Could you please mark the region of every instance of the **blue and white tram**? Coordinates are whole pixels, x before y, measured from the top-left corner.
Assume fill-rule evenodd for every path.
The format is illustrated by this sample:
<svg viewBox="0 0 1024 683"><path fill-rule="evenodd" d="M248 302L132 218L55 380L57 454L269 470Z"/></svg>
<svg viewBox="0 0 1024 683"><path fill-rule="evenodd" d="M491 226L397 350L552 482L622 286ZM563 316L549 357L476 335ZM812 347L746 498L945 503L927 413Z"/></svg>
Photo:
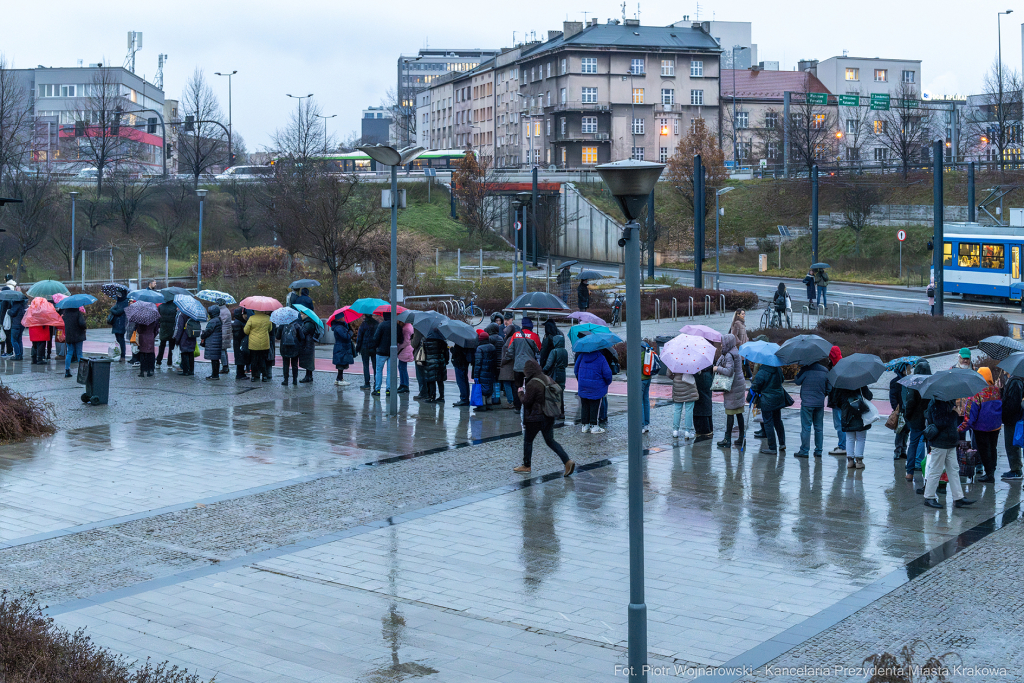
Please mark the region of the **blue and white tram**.
<svg viewBox="0 0 1024 683"><path fill-rule="evenodd" d="M943 261L944 292L961 294L965 298L982 298L1003 301L1021 299L1021 253L1024 248L1024 228L982 226L975 223L945 223L944 228Z"/></svg>

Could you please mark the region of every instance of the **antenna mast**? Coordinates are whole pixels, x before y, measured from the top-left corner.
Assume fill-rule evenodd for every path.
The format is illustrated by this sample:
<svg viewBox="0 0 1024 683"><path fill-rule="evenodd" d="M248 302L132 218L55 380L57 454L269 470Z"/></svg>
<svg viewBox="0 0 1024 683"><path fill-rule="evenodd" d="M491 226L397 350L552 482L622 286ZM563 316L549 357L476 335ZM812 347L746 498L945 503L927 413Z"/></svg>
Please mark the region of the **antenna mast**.
<svg viewBox="0 0 1024 683"><path fill-rule="evenodd" d="M136 71L136 62L135 58L136 54L143 47L143 32L128 31L127 36L127 53L125 61L125 66L134 74Z"/></svg>
<svg viewBox="0 0 1024 683"><path fill-rule="evenodd" d="M158 54L158 69L155 80L156 87L163 91L164 88L163 71L164 66L168 58L168 54Z"/></svg>

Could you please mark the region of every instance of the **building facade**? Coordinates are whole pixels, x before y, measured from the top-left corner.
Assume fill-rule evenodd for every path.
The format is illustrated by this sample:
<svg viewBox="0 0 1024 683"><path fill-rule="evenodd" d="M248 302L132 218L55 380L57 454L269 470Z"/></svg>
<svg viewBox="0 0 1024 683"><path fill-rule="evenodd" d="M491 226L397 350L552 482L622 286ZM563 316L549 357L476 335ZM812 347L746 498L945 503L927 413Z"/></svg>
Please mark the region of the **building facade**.
<svg viewBox="0 0 1024 683"><path fill-rule="evenodd" d="M377 107L372 106L362 111L361 122L361 144L385 144L389 143L392 120L390 113L383 106Z"/></svg>
<svg viewBox="0 0 1024 683"><path fill-rule="evenodd" d="M494 166L498 168L516 168L521 162L519 112L519 75L518 60L521 56L522 48L518 47L504 51L495 58L494 83L494 105L495 109L494 128Z"/></svg>
<svg viewBox="0 0 1024 683"><path fill-rule="evenodd" d="M429 149L451 149L454 145L454 88L453 81L457 78L462 76L462 72L450 72L432 82L430 89L429 106L429 144L425 146Z"/></svg>

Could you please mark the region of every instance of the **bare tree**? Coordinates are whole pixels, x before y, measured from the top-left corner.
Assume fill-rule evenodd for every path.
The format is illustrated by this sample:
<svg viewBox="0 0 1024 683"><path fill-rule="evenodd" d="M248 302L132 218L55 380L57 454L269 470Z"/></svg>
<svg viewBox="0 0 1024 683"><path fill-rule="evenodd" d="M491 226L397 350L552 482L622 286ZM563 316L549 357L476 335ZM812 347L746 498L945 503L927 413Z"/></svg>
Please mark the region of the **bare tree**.
<svg viewBox="0 0 1024 683"><path fill-rule="evenodd" d="M232 143L233 165L245 165L249 163L249 155L245 141L241 134L232 129Z"/></svg>
<svg viewBox="0 0 1024 683"><path fill-rule="evenodd" d="M871 212L882 200L881 192L873 183L855 182L845 187L842 193L841 203L844 225L854 231L856 236L854 250L854 255L859 255L861 247L861 234L864 228L868 225Z"/></svg>
<svg viewBox="0 0 1024 683"><path fill-rule="evenodd" d="M28 83L20 78L16 71L8 68L5 56L0 52L0 179L13 172L23 163L29 151L32 137L32 106Z"/></svg>
<svg viewBox="0 0 1024 683"><path fill-rule="evenodd" d="M499 181L494 172L489 172L489 158L478 159L476 153L468 153L459 162L452 176L455 197L458 203L458 211L459 219L466 227L468 237L475 235L481 239L484 233L500 222L505 213L504 203L496 201L492 193L495 183ZM536 220L531 217L531 223L536 224Z"/></svg>
<svg viewBox="0 0 1024 683"><path fill-rule="evenodd" d="M333 145L333 138L325 138L321 106L311 99L299 99L296 111L291 114L288 124L283 128L277 129L271 137L277 151L287 157L290 161L300 164L322 154ZM307 164L299 168L308 168Z"/></svg>
<svg viewBox="0 0 1024 683"><path fill-rule="evenodd" d="M233 181L220 187L230 198L229 204L231 216L234 220L229 221L236 231L244 239L247 246L251 246L260 227L260 204L258 195L265 190L259 183Z"/></svg>
<svg viewBox="0 0 1024 683"><path fill-rule="evenodd" d="M985 78L983 87L984 93L979 107L982 113L988 144L994 145L999 159L1001 170L1005 170L1008 149L1020 147L1021 141L1021 122L1024 105L1022 101L1022 93L1024 82L1019 72L1004 65L1000 69L997 61L991 68Z"/></svg>
<svg viewBox="0 0 1024 683"><path fill-rule="evenodd" d="M48 175L36 175L16 174L7 178L0 186L5 196L21 199L21 203L13 203L5 207L0 214L0 223L17 246L18 256L14 279L19 279L27 255L41 244L49 234L52 224L56 221L59 203L59 195L57 183Z"/></svg>
<svg viewBox="0 0 1024 683"><path fill-rule="evenodd" d="M808 172L821 161L833 158L836 145L837 115L835 106L815 105L809 101L790 103L790 120L786 122L789 140L790 155L792 159L804 165Z"/></svg>
<svg viewBox="0 0 1024 683"><path fill-rule="evenodd" d="M766 160L767 165L776 165L782 160L783 138L783 113L773 108L767 107L759 119L755 123L753 131L754 147L754 154L756 158Z"/></svg>
<svg viewBox="0 0 1024 683"><path fill-rule="evenodd" d="M152 180L127 171L122 168L111 173L108 184L111 212L113 220L128 239L138 241L137 231L141 228L149 207Z"/></svg>
<svg viewBox="0 0 1024 683"><path fill-rule="evenodd" d="M381 103L391 119L395 137L401 146L412 144L417 140L416 106L414 101L401 102L395 89L388 89ZM411 88L407 95L413 97Z"/></svg>
<svg viewBox="0 0 1024 683"><path fill-rule="evenodd" d="M694 156L699 153L706 171L705 188L705 217L713 210L715 193L724 183L728 176L724 163L724 154L717 142L717 136L707 125L706 120L693 118L690 132L680 141L675 153L668 161L667 175L668 179L683 198L685 206L689 208L689 215L693 216L694 200Z"/></svg>
<svg viewBox="0 0 1024 683"><path fill-rule="evenodd" d="M178 133L178 168L194 178L194 186L198 186L200 176L215 165L226 165L228 148L225 130L221 121L223 117L218 100L205 78L203 71L197 67L185 85L179 105L179 110L184 117L193 116L192 130L188 131L182 126Z"/></svg>
<svg viewBox="0 0 1024 683"><path fill-rule="evenodd" d="M169 247L177 236L182 233L185 227L193 223L197 214L198 205L194 190L194 185L186 182L173 181L159 184L154 197L156 208L154 212L155 224L155 230L159 238L159 244L163 247Z"/></svg>
<svg viewBox="0 0 1024 683"><path fill-rule="evenodd" d="M872 135L873 139L900 162L904 179L908 178L910 165L916 160L927 160L928 148L931 136L929 111L920 107L917 90L913 84L901 83L894 94L890 96L889 109L875 112Z"/></svg>
<svg viewBox="0 0 1024 683"><path fill-rule="evenodd" d="M841 157L852 167L860 165L863 160L864 146L871 140L872 118L867 107L856 106L858 107L839 107L837 121Z"/></svg>

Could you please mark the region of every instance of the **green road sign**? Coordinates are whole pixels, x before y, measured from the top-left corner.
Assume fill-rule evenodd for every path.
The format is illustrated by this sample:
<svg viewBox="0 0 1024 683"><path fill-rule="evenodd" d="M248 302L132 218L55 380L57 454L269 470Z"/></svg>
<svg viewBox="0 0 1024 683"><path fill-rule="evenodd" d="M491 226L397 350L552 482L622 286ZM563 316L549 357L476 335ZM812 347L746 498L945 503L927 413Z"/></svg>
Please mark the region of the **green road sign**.
<svg viewBox="0 0 1024 683"><path fill-rule="evenodd" d="M905 108L919 108L919 101L915 99L911 99L907 100L901 99L899 102L899 106Z"/></svg>
<svg viewBox="0 0 1024 683"><path fill-rule="evenodd" d="M878 100L872 100L870 104L870 110L890 110L890 104L888 101Z"/></svg>
<svg viewBox="0 0 1024 683"><path fill-rule="evenodd" d="M856 95L838 95L837 98L839 106L859 106L860 102L860 97Z"/></svg>
<svg viewBox="0 0 1024 683"><path fill-rule="evenodd" d="M827 105L828 93L807 93L806 98L807 102L813 105Z"/></svg>
<svg viewBox="0 0 1024 683"><path fill-rule="evenodd" d="M872 102L879 101L883 101L888 104L890 100L890 95L887 93L870 93L870 99Z"/></svg>

